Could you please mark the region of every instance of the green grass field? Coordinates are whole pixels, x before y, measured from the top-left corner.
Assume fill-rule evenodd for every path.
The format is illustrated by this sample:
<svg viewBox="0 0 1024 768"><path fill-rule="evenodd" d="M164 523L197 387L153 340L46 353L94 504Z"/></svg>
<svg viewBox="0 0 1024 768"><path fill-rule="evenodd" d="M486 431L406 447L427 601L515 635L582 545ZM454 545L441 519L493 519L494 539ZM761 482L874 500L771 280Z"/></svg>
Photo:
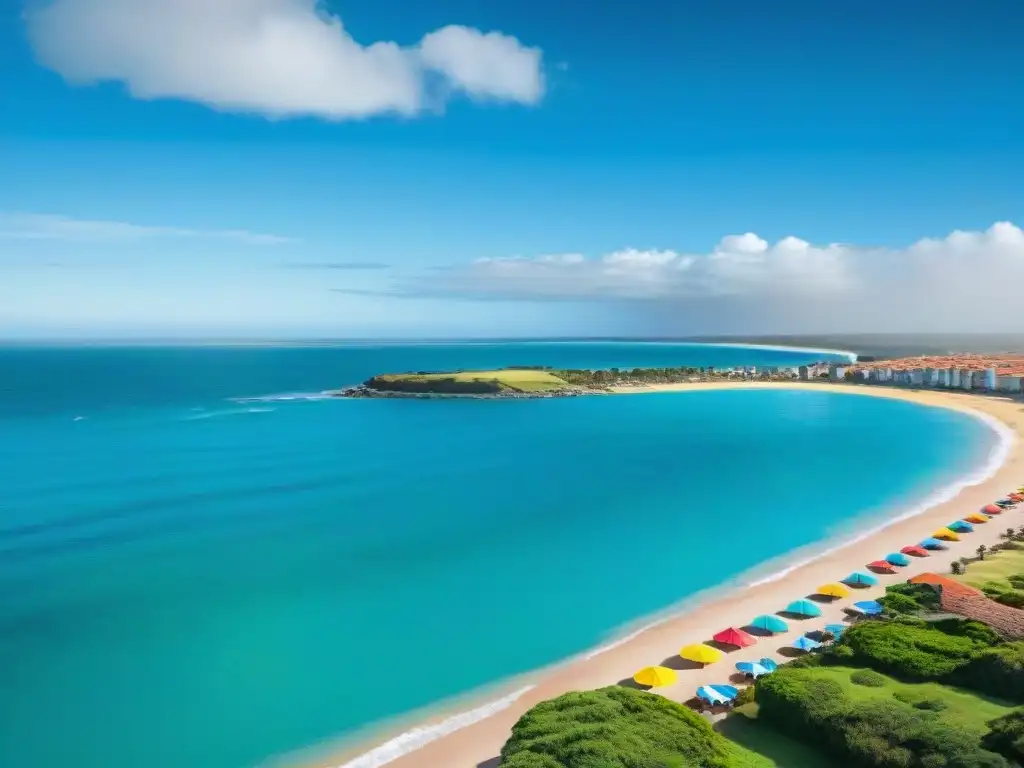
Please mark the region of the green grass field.
<svg viewBox="0 0 1024 768"><path fill-rule="evenodd" d="M970 563L966 568L964 574L952 578L980 589L986 582L997 582L1002 583L1009 589L1008 577L1013 575L1024 574L1024 547L1009 549L986 555L985 560ZM1000 521L993 520L991 524L995 524Z"/></svg>
<svg viewBox="0 0 1024 768"><path fill-rule="evenodd" d="M517 369L513 370L501 370L467 371L451 373L421 374L388 374L377 377L385 381L403 380L408 381L435 381L447 379L453 379L457 381L497 381L501 386L517 391L528 392L556 391L568 386L567 382L546 371L538 370Z"/></svg>
<svg viewBox="0 0 1024 768"><path fill-rule="evenodd" d="M834 768L835 763L811 747L795 740L756 720L756 705L748 705L752 708L744 713L742 708L717 725L716 730L732 742L734 764L739 768Z"/></svg>
<svg viewBox="0 0 1024 768"><path fill-rule="evenodd" d="M916 700L937 699L945 702L946 708L935 715L947 722L951 728L974 731L979 737L988 731L987 722L1014 709L1013 705L993 700L975 693L934 683L906 684L884 675L885 684L877 688L853 684L849 676L858 670L845 667L821 667L814 669L814 674L835 680L852 700L892 699L894 693L909 695ZM716 726L717 730L735 744L737 765L743 768L829 768L835 764L824 754L758 721L756 703L739 708Z"/></svg>

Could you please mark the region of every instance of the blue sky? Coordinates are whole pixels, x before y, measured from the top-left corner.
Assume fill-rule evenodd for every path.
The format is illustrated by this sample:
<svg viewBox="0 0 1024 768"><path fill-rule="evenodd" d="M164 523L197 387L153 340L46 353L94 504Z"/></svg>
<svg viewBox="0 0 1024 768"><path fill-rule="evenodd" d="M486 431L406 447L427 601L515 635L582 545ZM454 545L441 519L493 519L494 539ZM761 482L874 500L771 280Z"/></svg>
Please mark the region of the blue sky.
<svg viewBox="0 0 1024 768"><path fill-rule="evenodd" d="M997 312L954 315L936 309L1024 280L1024 234L1007 222L1024 223L1023 7L1014 0L928 4L785 2L516 2L444 1L183 0L18 0L0 15L0 336L377 336L641 335L882 330L1024 330L1024 311L1011 303Z"/></svg>

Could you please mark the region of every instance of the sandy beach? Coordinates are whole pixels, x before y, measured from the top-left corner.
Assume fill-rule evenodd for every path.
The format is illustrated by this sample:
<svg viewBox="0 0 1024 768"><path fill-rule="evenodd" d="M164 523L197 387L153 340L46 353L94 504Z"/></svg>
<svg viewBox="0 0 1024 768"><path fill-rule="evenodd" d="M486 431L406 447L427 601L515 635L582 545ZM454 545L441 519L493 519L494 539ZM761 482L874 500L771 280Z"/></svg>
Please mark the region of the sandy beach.
<svg viewBox="0 0 1024 768"><path fill-rule="evenodd" d="M729 626L743 626L758 614L778 612L790 601L812 593L819 585L838 580L867 563L931 535L935 529L973 512L1024 483L1024 460L1019 443L1024 423L1024 401L954 392L818 383L789 383L717 382L622 389L623 393L671 391L690 392L710 389L797 388L864 396L884 397L988 415L1008 426L1018 437L1005 461L990 479L962 490L957 496L918 515L895 523L772 580L727 592L662 622L597 655L580 657L507 683L506 692L534 685L507 708L386 763L394 768L496 768L499 752L516 720L534 704L572 690L592 689L621 682L646 665L664 664L680 669L678 683L655 691L677 701L689 700L701 684L729 682L734 663L769 656L782 662L787 658L778 650L788 647L801 633L845 620L844 608L855 601L881 597L886 586L927 570L948 574L950 562L975 551L979 544L993 545L1006 528L1024 526L1024 516L1019 509L1009 511L950 544L949 549L926 558L912 558L912 564L892 576L879 576L880 586L853 591L855 596L822 606L824 617L790 622L790 632L761 640L756 646L726 654L725 660L707 667L691 669L676 655L681 646L709 640L714 633ZM383 765L386 759L362 760L358 757L400 733L407 726L361 746L298 761L305 768L365 767ZM418 725L425 727L485 702L465 703ZM488 699L500 698L501 692L489 694Z"/></svg>

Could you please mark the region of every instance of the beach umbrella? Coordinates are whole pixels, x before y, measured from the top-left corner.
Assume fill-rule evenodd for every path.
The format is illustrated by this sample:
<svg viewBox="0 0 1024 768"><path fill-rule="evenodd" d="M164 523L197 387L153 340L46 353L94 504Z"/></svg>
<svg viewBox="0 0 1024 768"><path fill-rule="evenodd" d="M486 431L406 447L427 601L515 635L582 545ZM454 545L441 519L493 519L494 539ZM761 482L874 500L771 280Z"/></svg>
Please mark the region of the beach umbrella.
<svg viewBox="0 0 1024 768"><path fill-rule="evenodd" d="M739 692L738 688L734 686L726 684L715 684L710 686L709 686L724 696L729 700L735 699Z"/></svg>
<svg viewBox="0 0 1024 768"><path fill-rule="evenodd" d="M947 528L941 528L932 534L934 538L942 539L952 541L959 541L960 537L957 533Z"/></svg>
<svg viewBox="0 0 1024 768"><path fill-rule="evenodd" d="M738 662L735 666L738 671L751 676L755 679L770 672L768 669L758 662Z"/></svg>
<svg viewBox="0 0 1024 768"><path fill-rule="evenodd" d="M1014 503L1008 499L1002 499L998 501L997 500L996 505L1003 509L1005 509L1014 506Z"/></svg>
<svg viewBox="0 0 1024 768"><path fill-rule="evenodd" d="M713 640L719 643L737 646L742 648L751 646L757 642L755 638L749 634L736 628L731 627L714 635Z"/></svg>
<svg viewBox="0 0 1024 768"><path fill-rule="evenodd" d="M810 651L820 647L821 643L813 640L805 636L801 636L794 641L793 647L799 650Z"/></svg>
<svg viewBox="0 0 1024 768"><path fill-rule="evenodd" d="M669 685L675 683L678 678L676 672L669 668L661 666L650 666L640 670L633 676L633 680L640 685L652 687L659 687Z"/></svg>
<svg viewBox="0 0 1024 768"><path fill-rule="evenodd" d="M983 524L988 522L989 518L983 514L977 513L973 513L964 519L973 524Z"/></svg>
<svg viewBox="0 0 1024 768"><path fill-rule="evenodd" d="M929 554L925 548L919 545L911 545L901 549L901 553L909 555L914 555L920 557L928 556Z"/></svg>
<svg viewBox="0 0 1024 768"><path fill-rule="evenodd" d="M938 539L934 538L927 538L920 543L920 546L926 549L932 550L933 549L945 549L946 547L944 543Z"/></svg>
<svg viewBox="0 0 1024 768"><path fill-rule="evenodd" d="M752 621L750 626L754 628L774 633L786 632L789 628L787 622L778 616L772 615L762 615L757 617Z"/></svg>
<svg viewBox="0 0 1024 768"><path fill-rule="evenodd" d="M844 584L859 586L873 586L879 584L878 580L875 576L861 572L854 572L842 580Z"/></svg>
<svg viewBox="0 0 1024 768"><path fill-rule="evenodd" d="M869 600L855 603L853 608L867 615L875 615L880 614L883 610L883 606L876 601Z"/></svg>
<svg viewBox="0 0 1024 768"><path fill-rule="evenodd" d="M836 639L840 638L847 628L847 626L843 624L829 624L825 626L825 630L833 635Z"/></svg>
<svg viewBox="0 0 1024 768"><path fill-rule="evenodd" d="M811 601L806 599L802 599L791 602L785 609L789 613L809 617L817 617L822 615L821 609L818 605Z"/></svg>
<svg viewBox="0 0 1024 768"><path fill-rule="evenodd" d="M726 697L711 686L702 686L697 689L696 696L702 699L713 705L716 704L726 704L730 699Z"/></svg>
<svg viewBox="0 0 1024 768"><path fill-rule="evenodd" d="M994 504L989 504L982 508L981 512L988 515L996 515L1001 514L1003 510L998 506Z"/></svg>
<svg viewBox="0 0 1024 768"><path fill-rule="evenodd" d="M910 560L905 553L889 553L885 558L888 563L898 566L906 566L910 564Z"/></svg>
<svg viewBox="0 0 1024 768"><path fill-rule="evenodd" d="M770 672L774 672L778 666L777 662L770 658L765 657L760 659L758 663Z"/></svg>
<svg viewBox="0 0 1024 768"><path fill-rule="evenodd" d="M877 560L867 564L867 567L872 569L884 571L888 573L894 573L894 566L886 560Z"/></svg>
<svg viewBox="0 0 1024 768"><path fill-rule="evenodd" d="M836 598L844 598L849 596L849 590L843 585L839 583L830 583L818 587L815 592L815 594Z"/></svg>
<svg viewBox="0 0 1024 768"><path fill-rule="evenodd" d="M703 644L695 644L684 647L680 650L679 654L683 659L697 663L706 664L717 662L722 658L723 652L710 646Z"/></svg>
<svg viewBox="0 0 1024 768"><path fill-rule="evenodd" d="M959 520L947 525L948 529L958 532L973 532L974 528L970 523L965 520Z"/></svg>

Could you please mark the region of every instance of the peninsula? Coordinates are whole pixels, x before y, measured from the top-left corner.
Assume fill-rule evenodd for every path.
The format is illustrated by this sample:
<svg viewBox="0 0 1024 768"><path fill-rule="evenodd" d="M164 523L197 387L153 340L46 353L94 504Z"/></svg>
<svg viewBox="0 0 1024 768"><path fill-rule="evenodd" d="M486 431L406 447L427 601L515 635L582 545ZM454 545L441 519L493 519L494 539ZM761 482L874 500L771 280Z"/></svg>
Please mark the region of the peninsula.
<svg viewBox="0 0 1024 768"><path fill-rule="evenodd" d="M618 387L645 386L704 382L752 375L752 371L717 370L710 368L682 367L620 369L558 369L535 366L512 366L506 368L490 370L469 370L449 372L419 372L376 375L358 386L342 390L337 394L344 397L447 397L516 398L560 397L613 392ZM758 378L773 379L792 379L797 377L796 369L779 371L761 371Z"/></svg>

